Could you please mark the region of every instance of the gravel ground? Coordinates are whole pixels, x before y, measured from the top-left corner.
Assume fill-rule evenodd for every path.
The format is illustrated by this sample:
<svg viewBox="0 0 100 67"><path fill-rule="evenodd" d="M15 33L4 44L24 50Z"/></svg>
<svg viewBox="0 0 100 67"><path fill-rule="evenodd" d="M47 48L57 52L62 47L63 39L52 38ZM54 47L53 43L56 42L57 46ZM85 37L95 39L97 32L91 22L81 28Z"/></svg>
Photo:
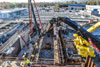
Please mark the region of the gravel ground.
<svg viewBox="0 0 100 67"><path fill-rule="evenodd" d="M53 50L42 50L40 53L40 58L50 59L54 59L53 58L54 53Z"/></svg>

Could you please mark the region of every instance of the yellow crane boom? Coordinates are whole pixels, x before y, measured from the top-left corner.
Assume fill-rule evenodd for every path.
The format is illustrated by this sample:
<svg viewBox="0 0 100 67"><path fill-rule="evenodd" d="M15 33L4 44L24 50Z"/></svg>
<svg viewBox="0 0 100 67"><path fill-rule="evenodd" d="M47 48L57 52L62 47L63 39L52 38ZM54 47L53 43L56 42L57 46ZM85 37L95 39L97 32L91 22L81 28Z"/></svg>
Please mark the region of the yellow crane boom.
<svg viewBox="0 0 100 67"><path fill-rule="evenodd" d="M95 53L94 55L95 52L91 46L90 47L90 43L83 38L77 34L72 35L77 38L75 40L74 38L74 43L77 49L78 53L79 54L83 56L81 57L86 57L88 55L92 56L90 57L95 57ZM100 27L100 22L99 22L95 24L86 31L90 32L93 32Z"/></svg>

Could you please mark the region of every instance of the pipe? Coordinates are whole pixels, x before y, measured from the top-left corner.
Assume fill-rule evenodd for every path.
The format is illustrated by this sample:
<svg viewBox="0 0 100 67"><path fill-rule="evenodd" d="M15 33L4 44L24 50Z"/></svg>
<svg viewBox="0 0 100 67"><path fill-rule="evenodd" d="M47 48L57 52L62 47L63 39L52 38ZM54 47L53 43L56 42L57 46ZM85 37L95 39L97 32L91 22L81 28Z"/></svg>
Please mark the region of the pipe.
<svg viewBox="0 0 100 67"><path fill-rule="evenodd" d="M95 24L87 30L88 32L92 33L93 32L100 27L100 22L99 22Z"/></svg>

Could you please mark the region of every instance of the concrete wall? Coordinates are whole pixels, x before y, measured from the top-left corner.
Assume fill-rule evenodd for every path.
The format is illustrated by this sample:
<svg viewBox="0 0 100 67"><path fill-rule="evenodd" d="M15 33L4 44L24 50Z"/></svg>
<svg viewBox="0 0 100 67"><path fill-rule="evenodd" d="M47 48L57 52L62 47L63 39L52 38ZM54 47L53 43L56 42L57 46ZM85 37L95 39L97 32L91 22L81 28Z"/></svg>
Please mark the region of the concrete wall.
<svg viewBox="0 0 100 67"><path fill-rule="evenodd" d="M4 52L7 56L14 56L12 57L18 56L18 55L22 48L24 48L25 43L24 43L23 39L21 42L20 38L21 40L21 35L25 41L28 42L29 40L29 36L30 28L29 30L30 25L29 25L25 27L24 27L19 31L17 32L10 38L1 46L0 47L0 52ZM27 45L27 44L26 43L26 45Z"/></svg>
<svg viewBox="0 0 100 67"><path fill-rule="evenodd" d="M18 55L21 50L20 42L19 38L14 44L12 47L16 47L15 48L12 53L7 56L14 57L18 56Z"/></svg>

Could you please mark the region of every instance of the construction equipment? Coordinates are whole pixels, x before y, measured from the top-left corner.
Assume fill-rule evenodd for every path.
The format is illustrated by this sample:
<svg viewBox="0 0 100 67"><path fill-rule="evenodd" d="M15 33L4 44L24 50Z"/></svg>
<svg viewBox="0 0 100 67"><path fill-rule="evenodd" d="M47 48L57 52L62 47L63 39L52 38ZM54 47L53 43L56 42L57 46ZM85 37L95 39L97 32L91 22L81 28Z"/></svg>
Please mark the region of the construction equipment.
<svg viewBox="0 0 100 67"><path fill-rule="evenodd" d="M74 45L76 46L78 53L79 54L83 56L81 57L87 57L89 54L91 57L95 57L95 53L94 55L95 52L92 47L91 47L89 42L88 42L83 38L82 37L77 35L78 34L74 34L74 37L76 37L76 39L74 39Z"/></svg>
<svg viewBox="0 0 100 67"><path fill-rule="evenodd" d="M32 0L28 0L28 4L29 12L29 19L31 24L31 28L32 28L32 19L34 17L35 24L38 36L39 34L40 36L40 33L39 26L37 22L35 13L33 5L31 1ZM33 14L33 17L32 16ZM31 31L32 31L33 30L31 30Z"/></svg>
<svg viewBox="0 0 100 67"><path fill-rule="evenodd" d="M100 39L99 39L90 33L88 31L93 32L96 29L100 27L100 23L95 24L94 26L89 29L88 29L88 31L87 31L77 24L76 22L72 21L69 18L65 18L65 17L54 18L52 19L53 22L59 22L60 21L60 22L64 22L65 24L67 24L73 28L77 31L77 34L74 35L77 38L74 40L74 43L75 43L76 47L77 48L79 54L82 55L82 57L86 57L87 55L90 55L91 57L95 57L95 54L94 53L96 52L93 49L90 44L88 38L91 38L92 41L98 49L100 49L99 43L100 44ZM78 34L78 35L77 35Z"/></svg>
<svg viewBox="0 0 100 67"><path fill-rule="evenodd" d="M58 21L64 22L64 23L69 25L71 27L76 30L78 35L85 39L85 40L89 42L88 38L91 38L92 41L99 50L100 48L100 44L99 46L100 42L100 39L99 39L87 31L75 22L71 20L68 18L63 17L59 17L58 19L57 17ZM98 28L96 27L95 27L96 29ZM98 27L99 27L99 26L98 25Z"/></svg>
<svg viewBox="0 0 100 67"><path fill-rule="evenodd" d="M95 57L94 52L95 54L95 52L91 46L95 47L93 46L95 45L92 45L91 43L91 45L90 46L90 44L90 43L85 40L85 39L80 36L79 36L76 34L74 34L74 37L76 37L76 39L74 39L74 44L75 44L79 54L83 56L84 57L88 56L89 54L91 57ZM93 32L98 28L100 27L100 22L97 23L88 29L87 31L92 33ZM97 48L96 50L98 51Z"/></svg>
<svg viewBox="0 0 100 67"><path fill-rule="evenodd" d="M77 48L80 55L82 55L83 57L86 57L87 55L90 55L91 57L95 57L95 54L94 53L96 52L93 50L93 48L91 47L88 38L91 38L91 40L99 50L100 49L99 43L100 44L100 39L97 38L97 37L95 37L95 36L88 32L93 32L94 30L100 27L100 23L95 24L93 27L91 27L90 29L88 29L88 31L85 30L85 29L82 28L80 25L79 25L76 22L72 21L69 18L65 18L65 17L58 17L58 18L54 18L50 22L54 23L57 22L56 24L59 24L59 22L64 22L65 24L67 24L72 27L74 29L76 30L78 35L74 35L77 39L74 40L74 43L75 43L77 49ZM45 33L42 33L42 36L46 34L46 32L48 32L48 30L45 31ZM51 25L52 26L52 24L49 25L49 30ZM84 54L85 53L85 54ZM83 55L84 54L84 55Z"/></svg>
<svg viewBox="0 0 100 67"><path fill-rule="evenodd" d="M58 12L59 6L58 2L57 4L56 2L56 12Z"/></svg>
<svg viewBox="0 0 100 67"><path fill-rule="evenodd" d="M100 43L100 40L90 33L81 27L80 25L77 24L76 22L72 21L69 18L65 18L65 17L58 17L58 18L53 18L52 20L50 20L50 22L53 22L49 24L48 24L48 29L50 29L51 26L52 26L52 23L57 25L56 26L59 26L60 25L60 23L65 23L65 24L68 24L68 25L77 31L77 34L74 35L77 39L74 40L75 41L76 48L78 49L78 53L83 56L82 57L87 57L89 54L91 57L95 57L95 54L94 53L96 52L93 50L93 48L91 47L91 44L89 43L88 38L91 38L93 40L94 40L93 43L95 43L95 46L97 46L98 49L100 49L99 43ZM41 37L44 36L48 32L48 30L45 30L45 32L44 33L42 33ZM66 55L63 55L66 56ZM94 42L94 41L96 41ZM96 29L97 29L97 28ZM64 49L64 48L63 48ZM65 53L64 54L65 54Z"/></svg>
<svg viewBox="0 0 100 67"><path fill-rule="evenodd" d="M66 17L57 17L59 18L54 18L51 20L49 26L48 24L49 28L48 26L49 30L52 25L51 23L53 23L58 22L56 24L60 25L59 24L59 22L62 22L68 25L77 31L78 36L82 36L79 38L83 40L86 41L83 43L87 44L87 46L91 45L87 42L89 42L88 38L91 38L92 41L99 50L100 48L100 44L99 46L100 42L100 39L99 39L90 33L88 32L89 30L91 32L100 27L100 23L98 23L89 29L88 30L88 31L87 31L82 27L75 22ZM47 30L46 30L45 33L49 31ZM44 34L43 32L42 35ZM82 37L83 38L81 38L81 37Z"/></svg>
<svg viewBox="0 0 100 67"><path fill-rule="evenodd" d="M93 57L95 57L93 49L90 47L90 43L88 43L88 38L92 38L91 39L96 41L98 44L95 43L95 44L100 50L100 46L98 45L100 42L100 41L91 34L84 29L80 26L78 25L73 21L72 21L68 18L63 17L53 18L52 21L51 19L49 24L48 22L47 28L41 32L39 29L39 26L36 20L36 17L34 12L34 8L31 2L31 0L29 0L30 9L29 10L31 14L31 16L28 17L31 18L31 22L30 24L32 25L32 13L33 15L37 31L36 29L36 31L38 35L37 40L36 38L36 42L33 46L32 44L33 49L32 47L32 52L30 54L32 58L35 58L35 61L34 59L30 60L30 56L27 56L28 60L27 58L25 65L26 63L28 64L32 63L33 65L33 67L34 67L34 64L43 64L54 65L52 64L56 65L61 64L61 65L74 64L80 64L80 66L82 61L81 60L75 61L77 59L75 56L74 58L72 57L73 53L73 51L69 49L68 50L66 53L66 43L65 45L62 32L62 28L61 30L60 27L60 23L64 22L63 23L67 24L73 28L77 31L77 34L73 35L78 39L74 40L75 42L76 48L78 49L80 56L81 54L84 58L85 56L86 58L87 54ZM51 34L51 31L56 25L57 27L58 25L59 29L58 32L56 32L54 33L56 34L51 36L56 38L54 38L54 51L55 51L54 53L55 55L53 59L51 60L52 59L44 59L44 58L40 60L40 53L42 49L42 43L44 38L43 36L47 34L50 31ZM51 47L51 44L49 44L49 47L47 44L47 48L49 48L50 45ZM38 51L39 52L35 52L36 48ZM21 37L23 40L25 42L23 38L24 37ZM71 60L71 62L67 61L69 60ZM56 29L55 27L55 30L57 30L58 28ZM78 57L80 58L79 55ZM24 60L23 57L22 59ZM69 57L68 56L69 53ZM70 57L70 59L68 58ZM49 60L49 62L47 61ZM32 28L31 29L32 31Z"/></svg>

